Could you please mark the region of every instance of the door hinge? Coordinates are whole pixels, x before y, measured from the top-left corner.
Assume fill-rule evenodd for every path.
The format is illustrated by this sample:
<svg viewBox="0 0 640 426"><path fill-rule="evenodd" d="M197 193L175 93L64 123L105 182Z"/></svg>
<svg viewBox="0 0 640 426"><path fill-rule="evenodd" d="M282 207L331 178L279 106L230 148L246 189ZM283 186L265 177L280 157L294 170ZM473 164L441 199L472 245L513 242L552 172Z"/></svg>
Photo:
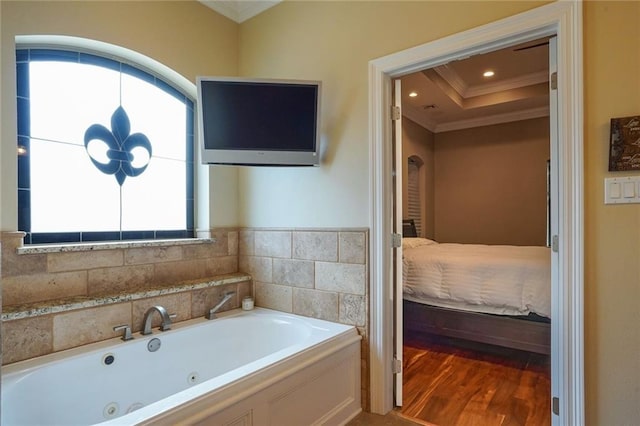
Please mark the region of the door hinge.
<svg viewBox="0 0 640 426"><path fill-rule="evenodd" d="M394 120L399 120L401 116L400 106L391 105L391 119Z"/></svg>
<svg viewBox="0 0 640 426"><path fill-rule="evenodd" d="M552 410L555 415L559 415L559 398L557 397L553 397L552 400Z"/></svg>
<svg viewBox="0 0 640 426"><path fill-rule="evenodd" d="M550 89L553 90L557 90L557 72L553 72L550 76Z"/></svg>
<svg viewBox="0 0 640 426"><path fill-rule="evenodd" d="M553 252L558 253L559 251L559 239L558 235L554 235L552 236L552 240L551 247Z"/></svg>
<svg viewBox="0 0 640 426"><path fill-rule="evenodd" d="M398 233L393 233L392 236L392 248L397 248L401 247L402 243L402 235Z"/></svg>
<svg viewBox="0 0 640 426"><path fill-rule="evenodd" d="M402 372L402 361L397 359L398 358L394 358L393 361L392 370L393 368L393 374L397 374Z"/></svg>

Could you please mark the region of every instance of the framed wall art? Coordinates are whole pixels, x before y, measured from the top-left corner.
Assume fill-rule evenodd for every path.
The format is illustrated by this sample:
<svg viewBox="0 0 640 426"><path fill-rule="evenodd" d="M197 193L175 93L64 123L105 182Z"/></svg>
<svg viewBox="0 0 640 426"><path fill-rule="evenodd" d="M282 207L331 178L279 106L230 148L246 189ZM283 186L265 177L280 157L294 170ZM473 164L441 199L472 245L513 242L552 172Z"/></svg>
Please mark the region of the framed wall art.
<svg viewBox="0 0 640 426"><path fill-rule="evenodd" d="M630 116L632 117L615 118L611 118L609 156L609 171L621 171L640 170L640 116Z"/></svg>

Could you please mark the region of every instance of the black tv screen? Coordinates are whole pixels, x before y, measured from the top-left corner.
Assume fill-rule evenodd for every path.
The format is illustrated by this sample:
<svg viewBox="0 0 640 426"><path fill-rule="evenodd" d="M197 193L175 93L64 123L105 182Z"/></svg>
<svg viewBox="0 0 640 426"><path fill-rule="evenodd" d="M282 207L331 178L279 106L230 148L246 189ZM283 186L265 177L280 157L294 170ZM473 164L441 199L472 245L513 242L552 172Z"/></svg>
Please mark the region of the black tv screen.
<svg viewBox="0 0 640 426"><path fill-rule="evenodd" d="M235 78L199 77L198 83L199 119L203 163L209 164L266 165L315 165L319 163L318 153L320 93L320 82L312 81L270 80L250 80Z"/></svg>

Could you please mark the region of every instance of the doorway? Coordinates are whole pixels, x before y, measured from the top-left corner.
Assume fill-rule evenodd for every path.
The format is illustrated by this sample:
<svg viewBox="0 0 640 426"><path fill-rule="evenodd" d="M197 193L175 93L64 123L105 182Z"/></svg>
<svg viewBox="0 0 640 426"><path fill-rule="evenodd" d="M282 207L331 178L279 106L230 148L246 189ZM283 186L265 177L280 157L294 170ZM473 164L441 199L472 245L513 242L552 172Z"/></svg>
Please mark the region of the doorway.
<svg viewBox="0 0 640 426"><path fill-rule="evenodd" d="M402 191L395 190L396 205L402 205L402 221L414 227L403 226L403 345L402 401L395 401L402 416L433 424L514 424L549 425L551 420L550 323L551 250L547 246L548 192L547 173L551 149L549 69L550 55L555 59L555 41L546 37L401 76L402 136L393 142L402 145L401 156L395 167L402 167ZM423 184L431 195L427 204L416 187ZM420 177L418 172L424 167L430 172ZM421 208L429 220L422 220Z"/></svg>
<svg viewBox="0 0 640 426"><path fill-rule="evenodd" d="M558 187L561 192L557 236L558 242L558 281L564 284L553 289L554 311L561 314L552 326L552 346L559 359L553 370L554 424L581 424L584 418L582 319L582 241L582 107L581 6L580 2L557 2L531 11L370 62L371 184L371 308L371 407L373 412L386 413L393 407L393 307L395 299L389 286L392 278L391 179L390 125L391 79L420 69L431 68L465 56L497 50L503 47L557 34L559 55L558 68L558 132L560 143L558 150Z"/></svg>

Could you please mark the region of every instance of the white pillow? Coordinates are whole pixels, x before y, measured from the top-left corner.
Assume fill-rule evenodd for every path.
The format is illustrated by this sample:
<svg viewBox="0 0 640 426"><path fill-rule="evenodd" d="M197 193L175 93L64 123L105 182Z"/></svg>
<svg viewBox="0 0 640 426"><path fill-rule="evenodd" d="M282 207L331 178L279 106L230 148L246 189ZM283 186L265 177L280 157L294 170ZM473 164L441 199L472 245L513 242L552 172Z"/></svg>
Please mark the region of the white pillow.
<svg viewBox="0 0 640 426"><path fill-rule="evenodd" d="M403 243L403 249L417 248L417 247L435 244L439 244L436 241L424 238L406 237L404 237L402 241Z"/></svg>

